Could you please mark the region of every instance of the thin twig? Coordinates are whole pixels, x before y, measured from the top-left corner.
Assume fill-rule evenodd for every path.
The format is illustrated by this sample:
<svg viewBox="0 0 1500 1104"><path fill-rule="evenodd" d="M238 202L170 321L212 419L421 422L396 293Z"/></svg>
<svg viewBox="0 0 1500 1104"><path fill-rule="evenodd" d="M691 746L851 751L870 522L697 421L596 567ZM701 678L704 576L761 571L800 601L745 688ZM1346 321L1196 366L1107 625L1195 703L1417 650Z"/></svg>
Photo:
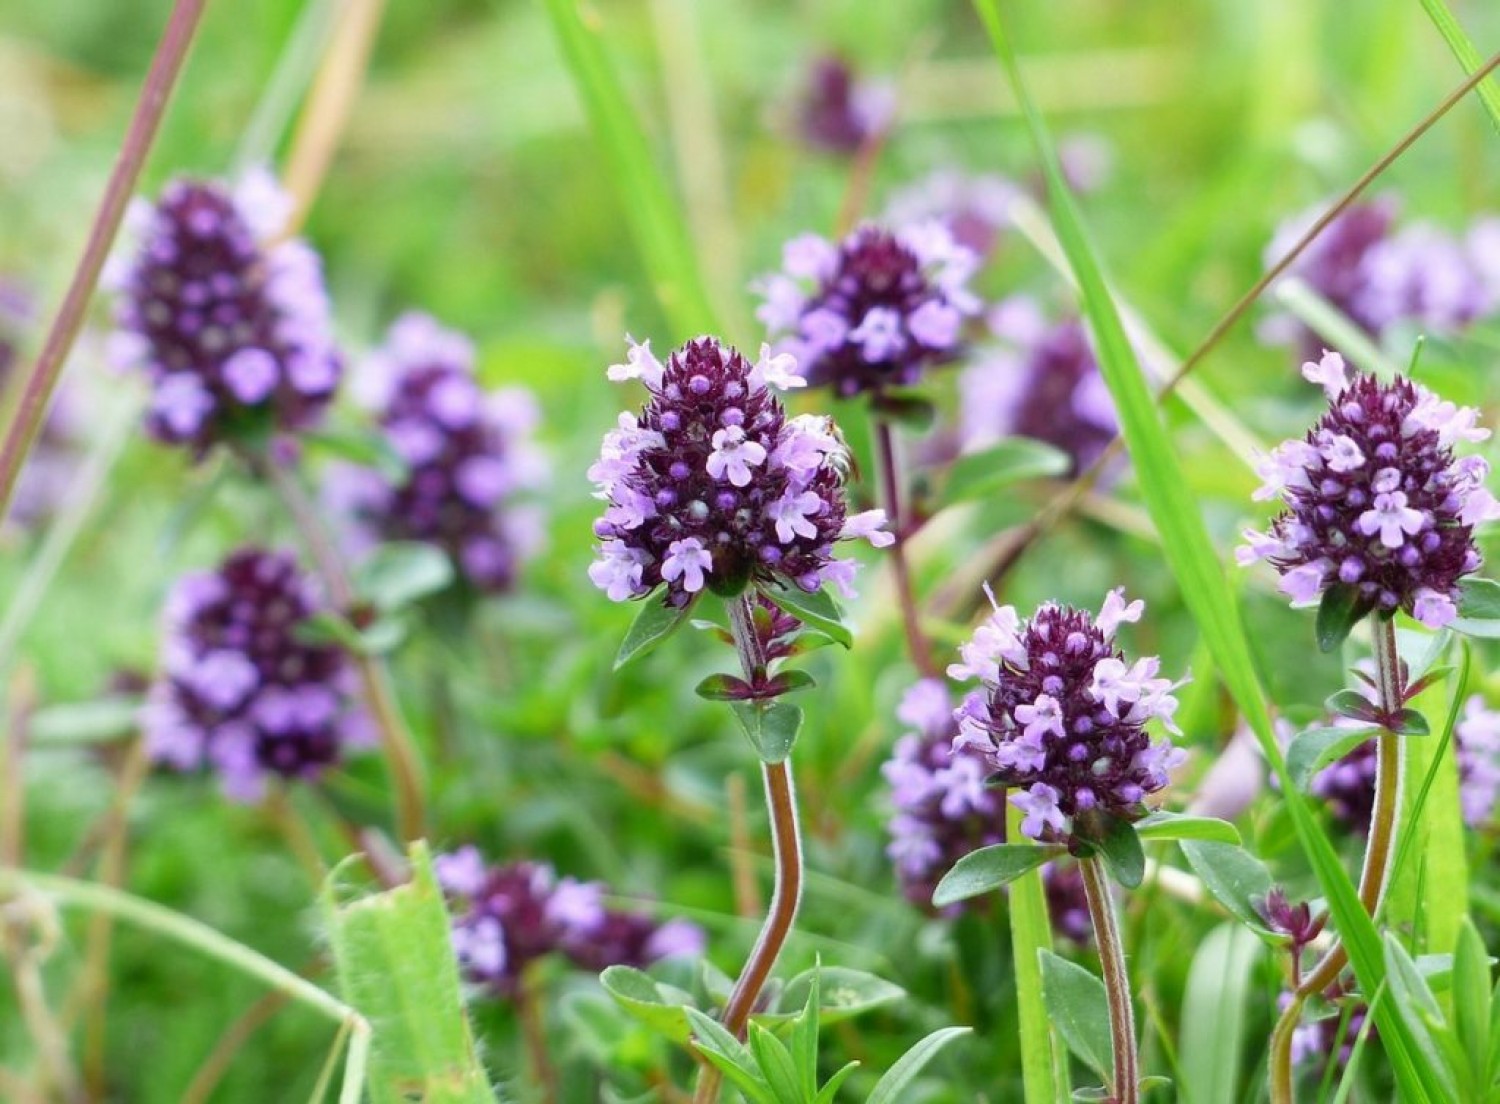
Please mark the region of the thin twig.
<svg viewBox="0 0 1500 1104"><path fill-rule="evenodd" d="M62 304L50 328L41 353L28 376L17 407L0 446L0 517L7 516L22 465L39 432L58 380L83 321L89 303L197 27L207 0L177 0L154 56L139 99L80 260Z"/></svg>
<svg viewBox="0 0 1500 1104"><path fill-rule="evenodd" d="M533 1080L540 1091L543 1104L557 1104L560 1088L557 1072L551 1060L546 1034L544 1008L536 969L532 968L524 971L517 990L516 1007Z"/></svg>
<svg viewBox="0 0 1500 1104"><path fill-rule="evenodd" d="M285 993L274 991L262 995L226 1028L196 1071L180 1099L180 1104L203 1104L208 1101L240 1051L257 1030L290 1002L290 997Z"/></svg>

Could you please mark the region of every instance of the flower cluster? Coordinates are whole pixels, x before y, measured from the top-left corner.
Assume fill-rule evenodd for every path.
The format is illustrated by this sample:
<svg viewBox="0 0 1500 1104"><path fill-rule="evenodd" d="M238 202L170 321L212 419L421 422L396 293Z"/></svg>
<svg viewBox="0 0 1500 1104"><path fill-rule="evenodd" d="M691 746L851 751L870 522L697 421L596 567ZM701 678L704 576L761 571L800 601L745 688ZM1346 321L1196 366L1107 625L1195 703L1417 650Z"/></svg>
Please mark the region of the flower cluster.
<svg viewBox="0 0 1500 1104"><path fill-rule="evenodd" d="M668 605L684 608L707 586L732 594L747 584L780 582L810 592L830 581L848 594L856 564L832 557L836 540L863 537L878 545L889 544L882 510L846 516L844 492L845 449L829 419L808 415L788 418L771 388L800 385L790 358L764 349L756 364L709 336L686 343L662 364L645 344L631 342L627 362L608 369L611 380L641 379L651 396L638 417L625 412L604 440L600 457L588 473L608 507L593 528L602 545L589 577L615 602L640 597L665 583Z"/></svg>
<svg viewBox="0 0 1500 1104"><path fill-rule="evenodd" d="M1143 798L1163 788L1186 754L1164 738L1153 743L1144 726L1154 717L1175 733L1176 684L1158 676L1159 659L1148 656L1128 665L1113 640L1120 622L1140 620L1144 602L1126 603L1119 588L1107 594L1097 618L1071 607L1046 604L1024 623L1011 606L998 607L960 652L962 662L948 667L950 678L979 680L982 687L969 693L955 714L961 730L955 746L979 749L1004 784L1020 791L1009 798L1025 814L1021 832L1037 840L1064 841L1073 838L1076 817L1097 812L1136 820L1144 813Z"/></svg>
<svg viewBox="0 0 1500 1104"><path fill-rule="evenodd" d="M943 681L925 678L912 686L899 704L897 717L911 729L896 742L891 758L881 768L889 785L894 814L888 826L891 841L887 849L907 898L917 904L928 904L938 882L961 857L979 848L1004 841L1005 811L1000 793L984 784L990 768L985 757L973 748L953 748L957 727L949 694Z"/></svg>
<svg viewBox="0 0 1500 1104"><path fill-rule="evenodd" d="M1500 219L1480 220L1461 237L1431 225L1415 224L1396 230L1396 203L1388 196L1366 203L1353 205L1332 221L1295 262L1289 271L1363 329L1377 335L1405 321L1439 333L1456 331L1500 307L1500 270L1492 259L1500 229ZM1267 265L1277 262L1314 223L1322 211L1314 210L1298 214L1278 228L1266 252ZM1276 315L1263 326L1262 337L1274 342L1300 341L1310 355L1316 353L1315 338L1288 316Z"/></svg>
<svg viewBox="0 0 1500 1104"><path fill-rule="evenodd" d="M1476 427L1478 411L1445 402L1420 385L1399 377L1387 385L1364 373L1351 378L1340 355L1326 352L1320 361L1303 365L1303 375L1324 387L1331 407L1302 439L1285 441L1263 460L1259 470L1266 482L1254 495L1263 501L1280 495L1286 507L1264 534L1249 529L1237 556L1242 565L1266 559L1282 574L1281 588L1297 603L1312 603L1336 583L1354 588L1360 606L1389 616L1399 608L1434 629L1456 617L1456 584L1482 562L1471 533L1476 525L1500 517L1500 506L1484 486L1489 467L1480 456L1454 457L1454 444L1485 439L1490 431Z"/></svg>
<svg viewBox="0 0 1500 1104"><path fill-rule="evenodd" d="M353 672L341 648L299 640L298 629L318 608L309 583L290 554L249 548L233 552L216 570L189 574L177 582L166 603L161 673L149 693L141 721L149 754L156 762L184 771L212 768L220 774L225 793L238 800L254 800L262 793L267 775L312 779L340 759L346 749L371 742L368 719L352 700Z"/></svg>
<svg viewBox="0 0 1500 1104"><path fill-rule="evenodd" d="M1454 729L1455 751L1459 769L1460 802L1463 819L1469 827L1477 829L1490 822L1500 798L1500 713L1490 708L1480 695L1470 696ZM1312 794L1326 801L1336 819L1352 832L1362 835L1369 831L1373 809L1377 751L1374 739L1364 742L1314 776L1310 789Z"/></svg>
<svg viewBox="0 0 1500 1104"><path fill-rule="evenodd" d="M476 848L468 846L434 858L434 872L453 906L452 942L465 978L502 996L514 996L529 964L552 953L562 954L578 967L596 972L616 963L641 968L667 957L701 957L706 942L702 930L679 919L659 924L647 916L606 908L604 886L558 877L548 865L524 861L488 868Z"/></svg>
<svg viewBox="0 0 1500 1104"><path fill-rule="evenodd" d="M375 539L428 541L448 553L468 584L477 591L494 592L509 588L524 557L539 544L542 526L535 510L515 502L519 492L538 486L545 468L529 440L538 415L530 392L516 388L485 394L474 378L472 345L460 334L445 329L425 314L407 314L392 326L385 345L367 360L355 378L360 399L374 410L389 442L407 469L402 477L394 480L370 469L345 468L335 472L335 495Z"/></svg>
<svg viewBox="0 0 1500 1104"><path fill-rule="evenodd" d="M1002 234L1012 225L1011 205L1024 190L1011 181L994 174L968 174L952 168L937 170L929 176L896 192L887 204L886 217L890 225L918 225L935 219L943 224L958 244L982 259L994 254Z"/></svg>
<svg viewBox="0 0 1500 1104"><path fill-rule="evenodd" d="M801 138L810 146L833 154L853 154L886 129L891 122L895 107L893 91L887 83L859 79L844 59L825 55L812 62L798 110L798 127Z"/></svg>
<svg viewBox="0 0 1500 1104"><path fill-rule="evenodd" d="M112 357L120 366L144 369L154 387L146 425L153 436L166 443L188 446L200 455L216 443L268 431L304 429L319 418L338 385L343 365L332 339L328 302L318 256L300 239L279 240L291 203L265 173L254 173L232 191L216 183L181 179L167 186L155 207L138 200L126 224L138 246L112 260L108 281L119 293Z"/></svg>
<svg viewBox="0 0 1500 1104"><path fill-rule="evenodd" d="M979 310L979 301L966 286L978 263L975 254L957 243L942 222L931 221L895 231L872 225L860 226L838 245L811 233L792 240L784 247L783 272L766 277L757 285L765 300L756 313L779 342L777 350L794 356L809 384L831 386L844 396L915 384L926 368L952 359L958 351L965 319Z"/></svg>
<svg viewBox="0 0 1500 1104"><path fill-rule="evenodd" d="M1084 469L1098 458L1116 434L1118 425L1114 405L1104 381L1086 328L1075 318L1050 323L1034 300L1018 296L997 306L990 314L990 327L1000 339L1000 346L964 369L960 377L963 447L967 450L979 450L1009 436L1025 436L1050 444L1071 456L1073 474Z"/></svg>

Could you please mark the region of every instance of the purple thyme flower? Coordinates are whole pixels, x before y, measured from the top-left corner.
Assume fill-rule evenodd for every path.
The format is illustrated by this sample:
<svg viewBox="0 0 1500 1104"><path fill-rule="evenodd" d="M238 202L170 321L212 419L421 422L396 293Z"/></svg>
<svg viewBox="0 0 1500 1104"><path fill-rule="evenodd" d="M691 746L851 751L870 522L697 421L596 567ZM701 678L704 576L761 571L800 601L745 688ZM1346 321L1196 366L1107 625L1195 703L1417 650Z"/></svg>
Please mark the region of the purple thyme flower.
<svg viewBox="0 0 1500 1104"><path fill-rule="evenodd" d="M522 561L539 543L542 528L536 510L516 502L519 493L539 485L546 468L529 441L538 416L534 397L519 387L485 394L474 378L474 354L469 340L421 313L403 315L390 329L385 346L369 357L356 377L361 400L374 411L392 447L408 468L396 482L368 468L336 469L334 495L374 539L427 541L448 553L468 584L479 592L495 592L509 588Z"/></svg>
<svg viewBox="0 0 1500 1104"><path fill-rule="evenodd" d="M1291 1044L1291 1059L1294 1067L1306 1067L1311 1073L1321 1077L1330 1058L1334 1061L1336 1071L1347 1066L1359 1035L1363 1029L1368 1015L1368 1006L1356 1001L1351 1004L1347 1024L1341 1038L1339 1029L1344 1020L1342 1007L1336 1006L1329 1015L1304 1023L1294 1029ZM1278 1002L1283 1009L1290 1001L1290 994L1283 993ZM1331 993L1330 999L1337 1001L1344 999L1341 993ZM1372 1026L1370 1036L1379 1037Z"/></svg>
<svg viewBox="0 0 1500 1104"><path fill-rule="evenodd" d="M332 339L329 306L318 256L300 239L277 240L290 210L290 201L265 172L256 172L232 191L217 183L181 179L168 185L156 206L137 199L126 224L139 246L112 259L108 282L119 292L112 358L119 366L144 369L154 389L147 417L148 432L165 443L189 446L198 456L220 441L308 427L320 418L339 381L343 365Z"/></svg>
<svg viewBox="0 0 1500 1104"><path fill-rule="evenodd" d="M959 377L964 450L973 452L991 446L1006 437L1020 435L1049 443L1072 457L1072 474L1084 469L1101 455L1118 430L1114 406L1102 377L1087 330L1077 318L1048 323L1036 301L1021 295L998 305L990 315L990 327L1001 340L1000 346L965 368Z"/></svg>
<svg viewBox="0 0 1500 1104"><path fill-rule="evenodd" d="M1160 660L1150 656L1127 665L1113 638L1122 621L1138 621L1145 607L1140 600L1126 604L1121 588L1108 593L1097 618L1071 607L1045 604L1025 623L1011 606L998 607L960 652L962 662L949 666L948 675L959 680L978 679L982 687L969 693L955 714L960 730L954 747L977 749L987 757L999 780L1016 791L1009 800L1025 813L1021 832L1037 840L1066 841L1073 836L1075 818L1095 811L1136 820L1145 813L1143 798L1163 788L1186 754L1165 738L1153 743L1144 726L1154 717L1175 733L1176 684L1157 676Z"/></svg>
<svg viewBox="0 0 1500 1104"><path fill-rule="evenodd" d="M907 898L916 904L929 904L936 885L961 857L979 848L1004 841L1005 815L1001 793L984 785L990 770L986 758L975 749L953 747L958 732L949 693L941 679L922 679L906 691L896 715L909 729L895 745L891 758L882 766L894 812L887 828L892 839L887 849Z"/></svg>
<svg viewBox="0 0 1500 1104"><path fill-rule="evenodd" d="M1094 937L1093 926L1082 871L1075 862L1049 862L1042 866L1041 871L1050 920L1054 933L1081 947L1091 945Z"/></svg>
<svg viewBox="0 0 1500 1104"><path fill-rule="evenodd" d="M766 277L756 286L765 299L756 314L778 341L778 351L793 355L810 384L832 386L842 396L917 383L926 368L949 361L957 354L965 319L979 310L979 301L966 285L977 266L976 254L958 244L943 223L932 221L893 231L870 225L860 226L837 245L811 233L794 239L784 246L783 272Z"/></svg>
<svg viewBox="0 0 1500 1104"><path fill-rule="evenodd" d="M994 174L969 174L951 168L937 170L925 178L896 192L887 204L887 220L890 225L905 226L936 220L944 225L957 243L980 258L987 258L996 250L1000 237L1011 225L1011 205L1024 191L1013 182Z"/></svg>
<svg viewBox="0 0 1500 1104"><path fill-rule="evenodd" d="M219 772L225 792L236 800L254 800L261 794L268 774L289 778L316 778L349 748L370 743L368 719L352 699L353 674L345 653L336 646L303 642L296 629L320 608L309 583L290 554L249 548L234 552L214 571L190 573L176 583L166 603L161 673L150 691L141 722L151 759L182 772L212 767Z"/></svg>
<svg viewBox="0 0 1500 1104"><path fill-rule="evenodd" d="M833 154L853 154L888 127L894 114L895 101L893 90L887 82L858 79L848 63L835 55L814 59L807 76L807 83L798 108L798 127L801 138L810 146Z"/></svg>
<svg viewBox="0 0 1500 1104"><path fill-rule="evenodd" d="M453 908L453 946L466 979L501 996L514 997L527 966L545 956L559 952L583 970L598 971L615 964L644 967L663 958L701 956L705 945L704 935L695 925L677 919L660 925L648 917L606 908L603 885L558 877L549 865L524 861L488 868L476 848L468 846L434 857L434 871Z"/></svg>
<svg viewBox="0 0 1500 1104"><path fill-rule="evenodd" d="M748 583L782 582L811 592L829 580L848 594L855 563L832 558L836 540L863 537L878 546L890 543L881 510L847 516L843 488L846 451L829 419L810 415L788 418L771 388L801 385L790 356L772 356L766 346L754 366L733 348L705 336L684 345L663 365L645 344L630 343L627 362L608 369L611 380L641 379L651 396L638 417L625 412L604 440L600 457L588 473L608 507L593 529L603 545L589 575L616 602L643 596L665 583L668 604L682 609L707 585L731 593Z"/></svg>
<svg viewBox="0 0 1500 1104"><path fill-rule="evenodd" d="M1280 495L1286 508L1264 534L1249 529L1236 557L1243 566L1265 558L1282 574L1281 589L1298 604L1313 604L1335 583L1355 587L1360 604L1389 615L1399 608L1431 628L1440 628L1456 617L1456 584L1482 562L1472 536L1475 525L1500 517L1500 506L1484 487L1489 465L1479 456L1453 457L1454 444L1485 439L1490 431L1476 427L1478 411L1445 402L1419 384L1398 377L1389 385L1362 373L1350 380L1341 355L1326 352L1320 361L1303 364L1303 376L1324 386L1331 408L1302 439L1284 442L1262 461L1258 470L1266 482L1253 496L1262 501Z"/></svg>

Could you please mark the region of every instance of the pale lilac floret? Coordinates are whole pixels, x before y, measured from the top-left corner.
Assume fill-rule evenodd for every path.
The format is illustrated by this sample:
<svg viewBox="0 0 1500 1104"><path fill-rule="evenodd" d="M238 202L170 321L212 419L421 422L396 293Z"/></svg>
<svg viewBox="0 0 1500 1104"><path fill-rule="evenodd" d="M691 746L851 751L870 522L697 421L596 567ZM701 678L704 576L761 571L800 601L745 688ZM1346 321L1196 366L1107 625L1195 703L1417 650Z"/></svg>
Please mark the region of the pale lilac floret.
<svg viewBox="0 0 1500 1104"><path fill-rule="evenodd" d="M737 424L715 431L712 438L713 451L709 455L706 462L707 472L716 479L727 479L733 486L742 487L748 485L752 477L751 468L764 463L767 457L766 449L756 441L746 439L745 431Z"/></svg>
<svg viewBox="0 0 1500 1104"><path fill-rule="evenodd" d="M894 543L895 536L883 528L889 522L884 509L874 509L848 516L840 533L841 537L847 539L866 539L875 547L886 547Z"/></svg>
<svg viewBox="0 0 1500 1104"><path fill-rule="evenodd" d="M671 542L661 568L661 577L670 584L681 578L681 588L691 594L703 589L705 581L704 571L712 568L712 557L696 537Z"/></svg>
<svg viewBox="0 0 1500 1104"><path fill-rule="evenodd" d="M1466 703L1464 713L1456 725L1454 735L1460 775L1460 796L1464 821L1471 828L1482 828L1492 819L1500 794L1500 712L1491 709L1480 695L1472 695Z"/></svg>
<svg viewBox="0 0 1500 1104"><path fill-rule="evenodd" d="M1039 782L1033 784L1029 789L1013 795L1010 801L1025 814L1021 826L1022 833L1033 838L1041 838L1045 829L1061 832L1067 829L1068 819L1058 805L1059 792L1051 786Z"/></svg>

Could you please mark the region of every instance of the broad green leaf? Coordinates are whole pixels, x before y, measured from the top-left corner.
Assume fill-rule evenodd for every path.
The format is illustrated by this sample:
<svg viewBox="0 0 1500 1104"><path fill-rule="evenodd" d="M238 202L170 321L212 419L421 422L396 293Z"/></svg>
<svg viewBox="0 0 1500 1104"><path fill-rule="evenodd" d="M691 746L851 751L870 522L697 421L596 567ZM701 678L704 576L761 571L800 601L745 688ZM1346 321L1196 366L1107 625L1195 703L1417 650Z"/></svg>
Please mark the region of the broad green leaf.
<svg viewBox="0 0 1500 1104"><path fill-rule="evenodd" d="M718 329L682 214L682 208L659 169L640 122L631 111L631 101L613 68L603 46L605 28L598 11L574 0L545 0L547 9L594 135L605 157L602 176L617 187L621 209L634 237L657 297L680 339Z"/></svg>
<svg viewBox="0 0 1500 1104"><path fill-rule="evenodd" d="M1308 792L1312 779L1320 770L1349 753L1381 732L1379 727L1316 727L1297 733L1287 749L1287 768L1299 792Z"/></svg>
<svg viewBox="0 0 1500 1104"><path fill-rule="evenodd" d="M938 501L941 506L986 498L1011 485L1026 480L1067 474L1071 461L1068 456L1052 446L1032 439L1017 437L1007 439L985 450L960 456L950 467Z"/></svg>
<svg viewBox="0 0 1500 1104"><path fill-rule="evenodd" d="M801 707L782 701L771 702L731 702L730 706L757 755L764 762L770 764L780 763L788 758L799 734L803 718Z"/></svg>
<svg viewBox="0 0 1500 1104"><path fill-rule="evenodd" d="M778 1001L778 1007L787 1010L805 1007L816 983L819 995L817 1010L821 1022L829 1025L899 1001L907 994L902 987L872 974L852 968L823 966L802 972L788 981Z"/></svg>
<svg viewBox="0 0 1500 1104"><path fill-rule="evenodd" d="M1188 972L1178 1043L1183 1104L1236 1104L1241 1098L1240 1080L1246 1047L1247 1011L1252 1001L1252 975L1263 945L1251 932L1236 924L1222 924L1209 933L1195 952Z"/></svg>
<svg viewBox="0 0 1500 1104"><path fill-rule="evenodd" d="M1340 647L1358 621L1370 612L1369 604L1361 601L1358 589L1338 582L1325 591L1318 609L1316 621L1316 637L1320 652L1331 653Z"/></svg>
<svg viewBox="0 0 1500 1104"><path fill-rule="evenodd" d="M909 1097L903 1095L910 1084L927 1064L945 1047L954 1040L969 1033L972 1029L968 1027L948 1027L930 1033L905 1053L876 1084L867 1100L867 1104L900 1104Z"/></svg>
<svg viewBox="0 0 1500 1104"><path fill-rule="evenodd" d="M1238 920L1260 936L1274 940L1282 938L1269 930L1258 908L1272 889L1273 883L1270 873L1261 861L1241 847L1212 841L1182 840L1179 845L1192 868L1212 896Z"/></svg>
<svg viewBox="0 0 1500 1104"><path fill-rule="evenodd" d="M1471 1084L1487 1086L1492 999L1490 958L1481 937L1469 918L1465 916L1461 923L1455 951L1452 986L1452 1003L1457 1041L1468 1057Z"/></svg>
<svg viewBox="0 0 1500 1104"><path fill-rule="evenodd" d="M614 663L614 669L618 671L627 664L647 654L665 640L686 620L687 610L668 606L659 596L649 595L642 602L641 607L621 644Z"/></svg>
<svg viewBox="0 0 1500 1104"><path fill-rule="evenodd" d="M1443 0L1421 0L1422 6L1427 13L1466 74L1473 74L1480 66L1482 60L1462 26ZM1491 75L1485 78L1475 89L1495 128L1500 129L1500 85Z"/></svg>
<svg viewBox="0 0 1500 1104"><path fill-rule="evenodd" d="M1379 937L1342 862L1288 776L1264 695L1255 671L1238 606L1226 580L1168 432L1163 426L1062 172L1052 140L1024 82L996 0L975 0L975 6L1013 88L1045 174L1056 233L1081 292L1082 306L1094 336L1102 374L1114 400L1123 435L1151 518L1162 538L1163 553L1224 682L1282 783L1284 802L1297 835L1327 899L1331 913L1361 984L1367 992L1378 992L1386 972ZM1374 1013L1398 1085L1409 1103L1441 1101L1443 1086L1439 1075L1417 1051L1408 1029L1392 1008L1376 1006Z"/></svg>
<svg viewBox="0 0 1500 1104"><path fill-rule="evenodd" d="M1072 1052L1106 1082L1110 1081L1112 1070L1112 1035L1105 984L1089 971L1050 952L1042 951L1039 955L1045 1000L1053 1022Z"/></svg>
<svg viewBox="0 0 1500 1104"><path fill-rule="evenodd" d="M454 578L453 565L448 555L433 545L412 541L381 544L354 569L352 583L356 595L384 613L400 610L414 602L444 589Z"/></svg>
<svg viewBox="0 0 1500 1104"><path fill-rule="evenodd" d="M933 894L933 907L941 908L991 891L1010 882L1059 854L1061 849L1030 844L999 844L982 848L962 857L940 881Z"/></svg>
<svg viewBox="0 0 1500 1104"><path fill-rule="evenodd" d="M1217 818L1183 814L1162 810L1157 810L1134 824L1135 833L1142 842L1152 842L1192 839L1239 845L1241 838L1238 831L1232 824Z"/></svg>
<svg viewBox="0 0 1500 1104"><path fill-rule="evenodd" d="M852 647L853 637L846 625L836 603L825 587L809 593L797 587L768 586L761 589L763 596L783 610L808 626L825 634L846 648Z"/></svg>
<svg viewBox="0 0 1500 1104"><path fill-rule="evenodd" d="M686 995L664 986L638 968L614 964L600 974L601 985L627 1013L663 1037L678 1043L686 1043L691 1034L686 1012L689 1001Z"/></svg>
<svg viewBox="0 0 1500 1104"><path fill-rule="evenodd" d="M444 897L433 876L428 848L420 840L410 846L411 882L370 896L350 896L341 881L345 867L335 868L323 890L323 914L342 995L375 1026L370 1057L370 1095L376 1104L401 1104L415 1096L432 1104L493 1104L494 1098L478 1054L463 1004Z"/></svg>
<svg viewBox="0 0 1500 1104"><path fill-rule="evenodd" d="M1040 870L1033 869L1015 879L1009 888L1012 958L1015 973L1022 1074L1025 1104L1053 1104L1067 1097L1070 1085L1067 1053L1064 1047L1056 1044L1043 995L1039 952L1052 950L1052 928ZM1022 816L1020 811L1008 805L1006 812L1009 831L1018 835Z"/></svg>

